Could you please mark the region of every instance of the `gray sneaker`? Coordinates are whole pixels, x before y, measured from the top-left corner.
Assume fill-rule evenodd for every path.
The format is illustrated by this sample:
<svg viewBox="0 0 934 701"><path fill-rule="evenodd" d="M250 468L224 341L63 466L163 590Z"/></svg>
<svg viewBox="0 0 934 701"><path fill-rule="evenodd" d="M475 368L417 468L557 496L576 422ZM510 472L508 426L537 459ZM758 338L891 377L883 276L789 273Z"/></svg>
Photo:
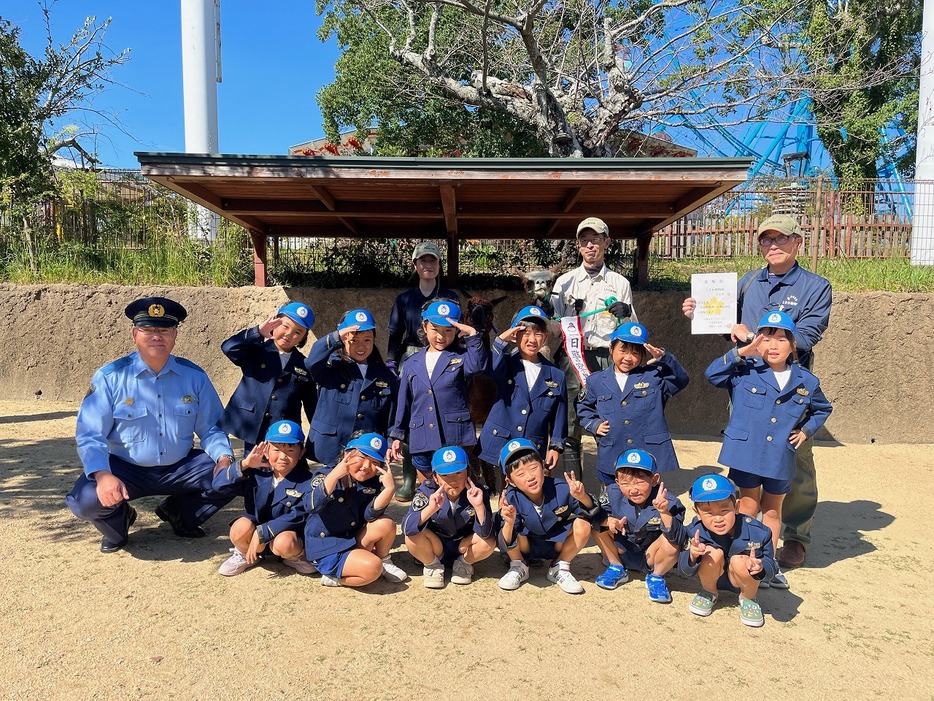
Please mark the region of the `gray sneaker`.
<svg viewBox="0 0 934 701"><path fill-rule="evenodd" d="M474 571L473 565L459 558L452 564L452 572L451 581L453 584L466 585L471 583Z"/></svg>
<svg viewBox="0 0 934 701"><path fill-rule="evenodd" d="M762 580L760 583L760 588L789 589L789 584L785 575L780 570L769 580Z"/></svg>
<svg viewBox="0 0 934 701"><path fill-rule="evenodd" d="M439 563L437 567L429 566L425 566L423 569L423 586L430 589L444 589L444 567Z"/></svg>
<svg viewBox="0 0 934 701"><path fill-rule="evenodd" d="M300 555L292 558L283 558L282 563L303 575L310 575L315 574L318 572L315 566Z"/></svg>
<svg viewBox="0 0 934 701"><path fill-rule="evenodd" d="M321 577L321 585L327 587L341 587L342 585L339 578L334 577L330 575L322 574Z"/></svg>
<svg viewBox="0 0 934 701"><path fill-rule="evenodd" d="M382 575L388 582L399 583L406 581L408 579L408 575L400 568L392 562L390 555L382 559Z"/></svg>
<svg viewBox="0 0 934 701"><path fill-rule="evenodd" d="M234 576L239 574L252 567L255 563L248 563L243 554L235 548L230 548L232 555L219 566L218 571L222 576Z"/></svg>

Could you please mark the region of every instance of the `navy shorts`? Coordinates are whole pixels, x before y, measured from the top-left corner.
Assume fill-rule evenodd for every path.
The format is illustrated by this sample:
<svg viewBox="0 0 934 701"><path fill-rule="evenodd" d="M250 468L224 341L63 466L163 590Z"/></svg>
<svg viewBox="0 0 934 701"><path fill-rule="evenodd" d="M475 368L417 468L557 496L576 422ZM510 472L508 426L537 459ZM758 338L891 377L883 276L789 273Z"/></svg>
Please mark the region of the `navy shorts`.
<svg viewBox="0 0 934 701"><path fill-rule="evenodd" d="M616 546L622 563L625 569L640 572L651 572L646 560L645 553L639 546L627 540L626 544L622 545L618 540L613 540Z"/></svg>
<svg viewBox="0 0 934 701"><path fill-rule="evenodd" d="M781 480L765 477L736 469L730 468L728 476L739 488L750 489L761 487L767 493L775 495L783 495L789 493L791 488L791 481Z"/></svg>
<svg viewBox="0 0 934 701"><path fill-rule="evenodd" d="M317 568L320 573L338 578L342 576L343 568L349 555L353 548L351 548L345 551L331 554L317 560L311 560L312 564Z"/></svg>
<svg viewBox="0 0 934 701"><path fill-rule="evenodd" d="M561 544L553 541L545 540L530 534L527 537L529 545L529 553L522 552L523 557L526 559L536 560L535 559L552 561L557 557L558 553L556 546Z"/></svg>
<svg viewBox="0 0 934 701"><path fill-rule="evenodd" d="M413 466L421 473L423 477L430 479L432 473L431 460L434 452L423 452L421 453L412 453L410 457Z"/></svg>

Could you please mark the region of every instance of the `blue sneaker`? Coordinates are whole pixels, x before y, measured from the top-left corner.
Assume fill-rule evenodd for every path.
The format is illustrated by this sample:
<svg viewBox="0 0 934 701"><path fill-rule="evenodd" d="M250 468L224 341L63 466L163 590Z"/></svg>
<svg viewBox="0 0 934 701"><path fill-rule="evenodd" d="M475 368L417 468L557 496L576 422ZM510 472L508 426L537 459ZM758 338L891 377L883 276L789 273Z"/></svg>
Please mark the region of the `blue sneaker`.
<svg viewBox="0 0 934 701"><path fill-rule="evenodd" d="M659 603L670 603L672 599L666 584L664 577L653 574L646 575L645 581L650 600Z"/></svg>
<svg viewBox="0 0 934 701"><path fill-rule="evenodd" d="M629 579L626 569L621 565L610 564L605 571L596 578L595 583L603 589L612 590L622 584L626 583Z"/></svg>

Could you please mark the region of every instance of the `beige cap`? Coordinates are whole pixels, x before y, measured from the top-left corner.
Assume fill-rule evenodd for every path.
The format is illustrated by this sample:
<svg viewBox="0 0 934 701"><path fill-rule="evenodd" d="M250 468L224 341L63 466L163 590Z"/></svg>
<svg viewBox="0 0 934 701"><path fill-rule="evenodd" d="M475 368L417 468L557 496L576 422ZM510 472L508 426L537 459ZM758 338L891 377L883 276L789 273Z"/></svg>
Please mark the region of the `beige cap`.
<svg viewBox="0 0 934 701"><path fill-rule="evenodd" d="M801 236L800 228L795 220L791 216L779 214L771 216L762 222L758 228L758 237L768 232L771 231L787 235Z"/></svg>
<svg viewBox="0 0 934 701"><path fill-rule="evenodd" d="M428 241L424 241L415 246L412 256L412 262L425 255L433 255L437 260L441 261L441 252L439 248L435 243Z"/></svg>
<svg viewBox="0 0 934 701"><path fill-rule="evenodd" d="M609 229L607 225L603 220L596 217L589 217L580 222L577 228L577 235L579 236L582 231L589 229L594 231L599 234L609 236Z"/></svg>

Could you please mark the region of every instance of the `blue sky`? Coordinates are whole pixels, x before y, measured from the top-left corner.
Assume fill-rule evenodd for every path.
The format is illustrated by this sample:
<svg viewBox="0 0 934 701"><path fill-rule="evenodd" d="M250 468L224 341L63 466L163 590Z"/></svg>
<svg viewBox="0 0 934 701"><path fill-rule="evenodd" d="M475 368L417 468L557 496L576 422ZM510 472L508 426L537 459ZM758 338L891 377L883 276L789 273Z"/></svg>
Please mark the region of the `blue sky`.
<svg viewBox="0 0 934 701"><path fill-rule="evenodd" d="M290 145L323 135L322 121L315 97L316 91L333 79L333 67L339 52L334 41L323 45L315 35L321 20L314 13L315 0L221 0L221 26L223 82L218 85L219 148L222 153L285 154ZM126 87L114 86L95 97L93 107L117 114L125 134L112 125L102 124L97 153L106 166L139 168L133 151L184 151L180 22L180 0L60 0L51 8L53 36L57 43L65 43L89 14L101 20L112 17L106 43L113 51L131 48L130 61L115 70L112 77ZM40 55L46 43L43 19L38 0L3 0L0 15L21 28L21 43L31 54Z"/></svg>

